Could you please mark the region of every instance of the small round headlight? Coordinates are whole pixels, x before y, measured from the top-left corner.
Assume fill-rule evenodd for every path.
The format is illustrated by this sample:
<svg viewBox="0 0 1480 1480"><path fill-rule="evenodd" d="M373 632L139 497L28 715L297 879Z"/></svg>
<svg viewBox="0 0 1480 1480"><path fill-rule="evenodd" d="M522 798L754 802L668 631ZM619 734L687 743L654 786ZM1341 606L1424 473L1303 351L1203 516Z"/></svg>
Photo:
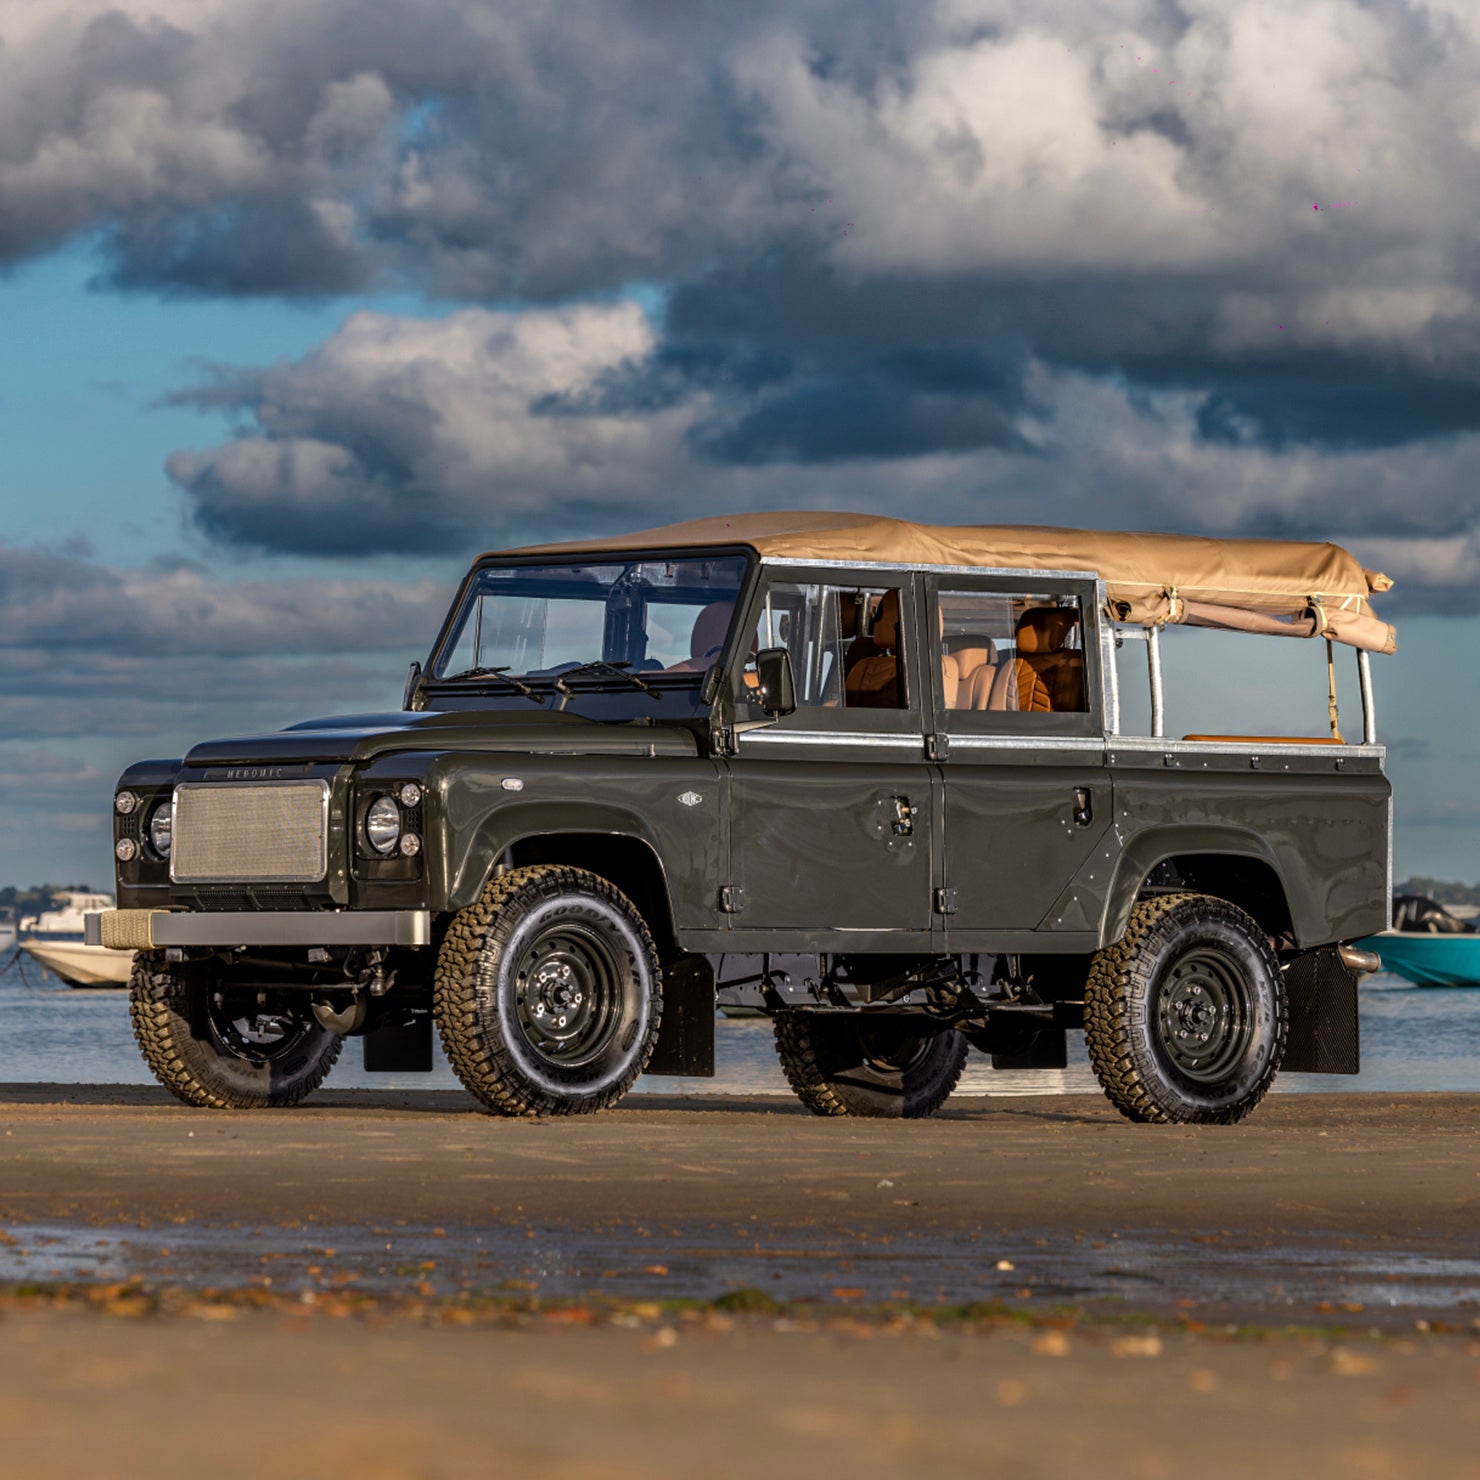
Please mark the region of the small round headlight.
<svg viewBox="0 0 1480 1480"><path fill-rule="evenodd" d="M138 807L140 800L137 795L126 790L118 793L115 798L115 810L120 815L129 815Z"/></svg>
<svg viewBox="0 0 1480 1480"><path fill-rule="evenodd" d="M167 802L155 809L151 816L149 824L149 837L152 848L161 859L168 859L171 851L173 810L171 803Z"/></svg>
<svg viewBox="0 0 1480 1480"><path fill-rule="evenodd" d="M413 782L407 782L400 787L398 794L400 802L407 808L414 808L419 805L422 799L422 791L420 786Z"/></svg>
<svg viewBox="0 0 1480 1480"><path fill-rule="evenodd" d="M376 797L367 810L364 825L367 840L375 851L383 855L389 855L395 850L402 828L400 809L393 798L387 795Z"/></svg>
<svg viewBox="0 0 1480 1480"><path fill-rule="evenodd" d="M400 838L400 853L406 857L414 857L421 851L421 839L415 832L408 832Z"/></svg>
<svg viewBox="0 0 1480 1480"><path fill-rule="evenodd" d="M137 852L137 845L133 839L128 837L124 837L119 839L115 845L115 854L120 861L127 862L132 860Z"/></svg>

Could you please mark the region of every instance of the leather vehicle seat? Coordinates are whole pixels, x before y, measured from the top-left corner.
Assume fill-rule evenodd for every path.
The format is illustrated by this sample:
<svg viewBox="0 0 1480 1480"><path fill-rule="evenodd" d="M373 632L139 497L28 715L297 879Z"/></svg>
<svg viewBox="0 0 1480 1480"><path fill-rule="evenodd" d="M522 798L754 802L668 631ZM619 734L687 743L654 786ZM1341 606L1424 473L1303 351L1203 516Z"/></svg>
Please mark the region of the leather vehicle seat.
<svg viewBox="0 0 1480 1480"><path fill-rule="evenodd" d="M1062 606L1030 609L1019 620L1016 634L1017 656L998 668L988 700L989 709L1025 712L1081 712L1085 711L1084 658L1082 651L1068 649L1066 644L1079 625L1079 612Z"/></svg>
<svg viewBox="0 0 1480 1480"><path fill-rule="evenodd" d="M703 672L718 658L728 631L734 608L734 602L720 600L706 605L696 616L691 633L690 658L668 667L667 672Z"/></svg>
<svg viewBox="0 0 1480 1480"><path fill-rule="evenodd" d="M898 648L900 612L898 591L885 591L874 618L866 649L862 638L856 640L848 655L845 677L845 707L903 708Z"/></svg>
<svg viewBox="0 0 1480 1480"><path fill-rule="evenodd" d="M946 708L958 710L986 709L988 702L996 671L997 650L991 639L984 636L964 634L946 639L943 665Z"/></svg>

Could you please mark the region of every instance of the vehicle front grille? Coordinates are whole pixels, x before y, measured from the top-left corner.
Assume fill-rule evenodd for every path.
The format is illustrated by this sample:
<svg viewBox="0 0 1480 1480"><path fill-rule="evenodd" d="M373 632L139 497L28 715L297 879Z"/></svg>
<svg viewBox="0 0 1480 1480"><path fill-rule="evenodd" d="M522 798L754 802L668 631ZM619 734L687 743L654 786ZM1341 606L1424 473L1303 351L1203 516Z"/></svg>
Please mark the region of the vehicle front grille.
<svg viewBox="0 0 1480 1480"><path fill-rule="evenodd" d="M312 882L322 879L327 871L327 837L328 783L320 780L255 783L183 783L175 789L171 878L184 883Z"/></svg>

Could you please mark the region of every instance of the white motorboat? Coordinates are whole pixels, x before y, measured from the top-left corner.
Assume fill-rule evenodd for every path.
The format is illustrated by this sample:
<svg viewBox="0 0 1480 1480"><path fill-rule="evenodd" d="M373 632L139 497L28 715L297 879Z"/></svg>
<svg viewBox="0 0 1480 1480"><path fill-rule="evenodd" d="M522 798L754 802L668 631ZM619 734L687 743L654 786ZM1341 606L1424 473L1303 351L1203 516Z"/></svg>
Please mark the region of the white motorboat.
<svg viewBox="0 0 1480 1480"><path fill-rule="evenodd" d="M116 987L127 984L132 969L133 953L88 945L84 942L84 915L89 912L113 908L114 902L112 895L79 891L65 891L58 896L63 902L60 908L23 918L18 927L20 949L51 973L74 987Z"/></svg>

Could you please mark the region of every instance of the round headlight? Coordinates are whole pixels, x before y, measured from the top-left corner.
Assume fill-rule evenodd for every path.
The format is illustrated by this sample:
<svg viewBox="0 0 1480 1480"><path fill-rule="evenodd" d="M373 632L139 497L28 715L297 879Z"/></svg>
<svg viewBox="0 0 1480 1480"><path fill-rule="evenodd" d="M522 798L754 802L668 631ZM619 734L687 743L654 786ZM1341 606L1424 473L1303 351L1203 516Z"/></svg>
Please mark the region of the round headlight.
<svg viewBox="0 0 1480 1480"><path fill-rule="evenodd" d="M395 850L401 831L401 815L400 810L393 798L386 794L376 798L367 810L364 825L366 838L375 851L388 856Z"/></svg>
<svg viewBox="0 0 1480 1480"><path fill-rule="evenodd" d="M124 837L119 839L115 845L115 854L120 861L127 862L132 860L137 852L137 845L133 839L128 837Z"/></svg>
<svg viewBox="0 0 1480 1480"><path fill-rule="evenodd" d="M118 793L115 798L115 810L120 815L129 815L138 807L140 799L137 795L126 790Z"/></svg>
<svg viewBox="0 0 1480 1480"><path fill-rule="evenodd" d="M419 805L422 799L422 789L417 783L409 782L400 787L398 795L400 801L406 808L414 808Z"/></svg>
<svg viewBox="0 0 1480 1480"><path fill-rule="evenodd" d="M149 824L149 837L152 848L159 857L165 859L169 858L172 844L172 829L173 811L171 803L167 802L155 809L151 816Z"/></svg>

